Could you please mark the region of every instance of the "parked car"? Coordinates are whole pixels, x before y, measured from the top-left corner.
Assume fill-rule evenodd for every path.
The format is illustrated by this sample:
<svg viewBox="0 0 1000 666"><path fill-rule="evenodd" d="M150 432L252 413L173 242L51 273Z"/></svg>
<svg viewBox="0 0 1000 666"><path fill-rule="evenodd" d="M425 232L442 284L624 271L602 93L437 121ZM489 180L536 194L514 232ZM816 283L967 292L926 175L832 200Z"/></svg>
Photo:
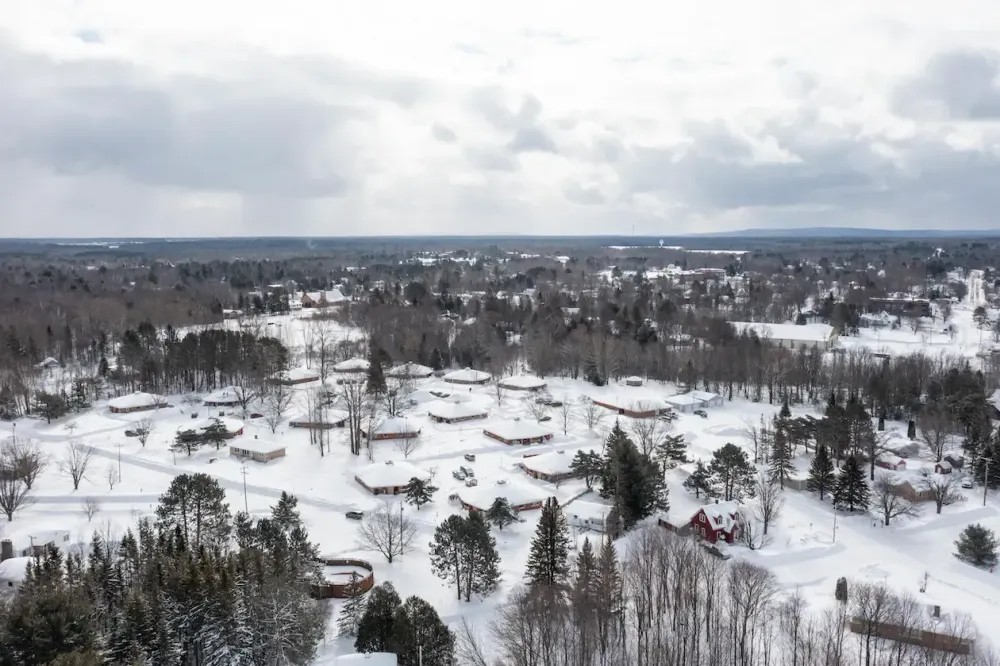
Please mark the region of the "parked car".
<svg viewBox="0 0 1000 666"><path fill-rule="evenodd" d="M474 454L468 453L464 455L464 459L469 462L475 462L476 460L476 455Z"/></svg>
<svg viewBox="0 0 1000 666"><path fill-rule="evenodd" d="M457 470L453 471L452 476L457 480L462 481L466 479L467 475L464 470L464 468L460 468Z"/></svg>
<svg viewBox="0 0 1000 666"><path fill-rule="evenodd" d="M362 520L364 516L363 511L350 510L352 511L347 511L345 515L348 519L355 520Z"/></svg>
<svg viewBox="0 0 1000 666"><path fill-rule="evenodd" d="M708 416L707 412L705 410L699 409L693 412L694 414L699 416L703 418L707 418Z"/></svg>
<svg viewBox="0 0 1000 666"><path fill-rule="evenodd" d="M961 487L964 489L970 489L974 488L974 482L971 477L967 477L962 480Z"/></svg>
<svg viewBox="0 0 1000 666"><path fill-rule="evenodd" d="M478 482L479 481L475 478L469 478L465 480L465 485L469 487L477 486Z"/></svg>
<svg viewBox="0 0 1000 666"><path fill-rule="evenodd" d="M460 501L459 495L457 493L453 493L448 496L449 503L450 502L456 502Z"/></svg>
<svg viewBox="0 0 1000 666"><path fill-rule="evenodd" d="M498 484L496 485L506 485L507 482L506 479L498 479L496 483Z"/></svg>
<svg viewBox="0 0 1000 666"><path fill-rule="evenodd" d="M126 437L136 437L138 436L138 432L134 430L129 429L124 431L126 432L124 433Z"/></svg>
<svg viewBox="0 0 1000 666"><path fill-rule="evenodd" d="M671 411L658 416L659 420L666 422L671 422L677 419L677 414Z"/></svg>
<svg viewBox="0 0 1000 666"><path fill-rule="evenodd" d="M538 420L538 422L547 422L552 420L552 419L551 415L542 415Z"/></svg>
<svg viewBox="0 0 1000 666"><path fill-rule="evenodd" d="M474 477L475 473L473 469L469 467L462 466L462 467L458 468L468 477Z"/></svg>

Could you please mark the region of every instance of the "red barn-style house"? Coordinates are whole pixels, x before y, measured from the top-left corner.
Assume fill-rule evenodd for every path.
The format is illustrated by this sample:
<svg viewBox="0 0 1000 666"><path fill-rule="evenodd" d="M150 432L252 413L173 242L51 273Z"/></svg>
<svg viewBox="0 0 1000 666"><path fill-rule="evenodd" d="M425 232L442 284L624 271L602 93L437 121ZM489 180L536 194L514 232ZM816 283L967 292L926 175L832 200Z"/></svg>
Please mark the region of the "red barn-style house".
<svg viewBox="0 0 1000 666"><path fill-rule="evenodd" d="M740 518L738 506L735 502L723 502L704 506L696 512L690 521L691 530L694 535L710 543L715 543L722 541L732 544L739 538L740 526Z"/></svg>

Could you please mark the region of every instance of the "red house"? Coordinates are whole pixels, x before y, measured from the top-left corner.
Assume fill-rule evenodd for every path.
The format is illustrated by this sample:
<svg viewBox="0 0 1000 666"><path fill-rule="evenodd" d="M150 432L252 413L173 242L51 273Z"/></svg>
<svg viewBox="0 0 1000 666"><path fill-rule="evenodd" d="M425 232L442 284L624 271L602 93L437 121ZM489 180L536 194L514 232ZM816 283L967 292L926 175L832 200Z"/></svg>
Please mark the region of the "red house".
<svg viewBox="0 0 1000 666"><path fill-rule="evenodd" d="M693 534L711 543L715 543L721 540L731 544L739 538L740 519L738 505L734 502L723 502L704 506L692 517L689 523Z"/></svg>

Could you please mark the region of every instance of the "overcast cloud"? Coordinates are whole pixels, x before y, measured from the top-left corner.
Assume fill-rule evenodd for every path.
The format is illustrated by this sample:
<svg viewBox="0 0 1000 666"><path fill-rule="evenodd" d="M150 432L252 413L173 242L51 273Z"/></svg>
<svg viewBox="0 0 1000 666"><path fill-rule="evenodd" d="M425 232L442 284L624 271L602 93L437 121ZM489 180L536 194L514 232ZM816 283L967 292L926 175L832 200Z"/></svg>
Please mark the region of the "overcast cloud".
<svg viewBox="0 0 1000 666"><path fill-rule="evenodd" d="M835 3L821 11L797 0L712 3L617 3L612 11L600 4L515 2L474 10L459 1L334 3L312 0L139 3L132 0L78 0L74 3L9 0L0 16L0 236L452 234L456 233L603 234L665 234L742 228L832 225L898 228L997 228L1000 190L1000 3L921 0Z"/></svg>

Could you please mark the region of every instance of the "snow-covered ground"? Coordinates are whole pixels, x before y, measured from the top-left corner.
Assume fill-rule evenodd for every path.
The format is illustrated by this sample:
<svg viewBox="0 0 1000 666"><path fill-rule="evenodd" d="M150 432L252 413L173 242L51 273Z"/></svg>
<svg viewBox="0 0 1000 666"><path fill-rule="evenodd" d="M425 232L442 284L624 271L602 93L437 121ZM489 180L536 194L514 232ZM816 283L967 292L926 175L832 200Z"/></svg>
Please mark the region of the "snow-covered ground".
<svg viewBox="0 0 1000 666"><path fill-rule="evenodd" d="M538 512L524 512L525 522L495 532L502 560L503 583L499 592L488 599L467 604L457 601L455 591L431 574L426 550L436 524L461 508L447 497L466 488L451 475L461 465L474 468L480 489L513 478L565 503L587 490L580 479L555 485L527 477L516 465L525 454L598 448L615 417L609 411L597 431L590 431L578 414L564 434L558 409L551 409L552 420L544 424L557 434L549 443L508 447L483 435L483 429L507 419L532 418L521 394L510 390L499 405L491 386L455 386L432 378L416 381L417 388L460 394L472 405L487 410L489 418L452 425L433 423L422 407L412 407L406 415L422 429L419 445L405 460L430 473L439 489L433 502L419 511L407 505L404 511L418 523L417 548L389 566L377 553L360 550L357 540L358 523L345 517L346 510L371 510L383 502L396 503L399 498L371 495L354 480L355 470L375 462L404 459L392 441L374 441L369 455L351 456L343 430L332 430L332 451L323 457L309 442L308 431L281 425L274 434L258 419L246 422L244 433L233 441L257 438L284 443L288 455L266 464L240 461L209 446L189 457L168 451L177 428L219 413L239 419L234 409L207 408L170 395L171 407L153 412L111 414L103 401L84 413L51 424L23 418L16 423L17 434L39 440L53 461L37 482L34 504L0 527L0 538L23 540L42 530L69 529L73 542L84 543L93 531L119 533L153 508L175 474L198 471L210 474L225 488L231 508L264 514L283 490L296 495L310 534L325 556L362 558L373 563L376 583L391 580L402 596L417 594L432 603L448 623L465 616L484 627L497 604L521 581ZM811 493L788 490L781 519L772 528L770 543L754 553L737 547L730 552L770 567L788 590L798 588L816 609L832 604L835 581L841 576L885 580L899 591L908 590L926 602L973 613L983 635L1000 635L1000 575L972 568L953 558L953 543L964 526L973 521L1000 531L1000 503L992 496L984 507L980 492L936 516L932 505L925 505L923 517L884 527L873 517L837 515ZM735 401L709 411L707 418L681 413L671 428L689 443L689 457L706 459L727 441L750 449L743 432L747 424L772 417L778 406ZM674 387L650 381L640 388L614 383L604 388L565 378L548 378L548 392L555 398L577 404L582 396L632 401L675 394ZM74 439L94 448L95 455L88 477L76 492L54 463ZM680 468L669 473L671 519L688 519L701 503L681 487L687 472ZM301 319L289 316L268 320L291 347L301 346ZM151 416L156 428L145 447L123 433L135 420ZM350 643L336 639L331 625L322 663L335 663L333 655L351 652ZM100 511L89 521L82 509L83 499L91 497L100 502ZM970 302L955 310L954 320L965 322L977 297L970 288ZM109 489L106 470L121 467L121 480ZM300 410L311 384L294 387ZM926 573L929 582L925 594L917 590ZM796 465L804 473L810 461L803 456ZM588 502L602 502L594 493L582 497ZM891 423L887 427L905 431L905 424ZM475 463L465 461L465 454L476 454Z"/></svg>

